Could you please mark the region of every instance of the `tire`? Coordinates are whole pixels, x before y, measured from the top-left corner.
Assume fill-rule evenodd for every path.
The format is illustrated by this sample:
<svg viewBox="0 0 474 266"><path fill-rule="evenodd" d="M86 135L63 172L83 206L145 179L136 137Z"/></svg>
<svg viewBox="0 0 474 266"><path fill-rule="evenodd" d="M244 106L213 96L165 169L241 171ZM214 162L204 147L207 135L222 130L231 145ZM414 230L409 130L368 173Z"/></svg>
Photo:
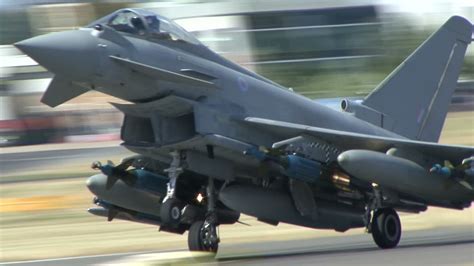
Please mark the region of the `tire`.
<svg viewBox="0 0 474 266"><path fill-rule="evenodd" d="M372 235L375 242L380 248L384 249L388 249L396 247L400 241L402 229L399 217L395 210L390 208L385 209L376 210L372 221Z"/></svg>
<svg viewBox="0 0 474 266"><path fill-rule="evenodd" d="M214 253L217 253L218 249L218 243L208 244L207 247L204 242L204 238L206 235L204 225L205 227L205 222L201 220L198 220L193 223L190 228L188 234L188 247L190 251L202 251Z"/></svg>
<svg viewBox="0 0 474 266"><path fill-rule="evenodd" d="M181 216L181 211L184 205L179 199L175 198L168 198L161 206L160 213L160 217L164 225L173 226L178 226L180 222Z"/></svg>
<svg viewBox="0 0 474 266"><path fill-rule="evenodd" d="M201 234L201 230L204 224L204 221L195 221L191 226L188 233L188 247L190 251L203 251L204 249L202 245Z"/></svg>

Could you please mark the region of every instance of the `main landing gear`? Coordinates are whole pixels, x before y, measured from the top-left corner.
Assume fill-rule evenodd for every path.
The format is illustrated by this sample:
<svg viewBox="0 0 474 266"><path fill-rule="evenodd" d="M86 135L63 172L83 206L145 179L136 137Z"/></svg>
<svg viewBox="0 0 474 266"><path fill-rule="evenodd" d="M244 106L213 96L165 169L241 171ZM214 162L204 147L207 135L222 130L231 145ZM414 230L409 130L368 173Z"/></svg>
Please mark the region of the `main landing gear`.
<svg viewBox="0 0 474 266"><path fill-rule="evenodd" d="M380 208L374 210L372 220L371 217L371 210L369 209L366 214L366 226L367 232L372 234L373 239L378 246L383 249L388 249L396 247L400 241L402 229L399 217L395 210L391 208Z"/></svg>
<svg viewBox="0 0 474 266"><path fill-rule="evenodd" d="M207 192L207 212L206 217L204 221L200 220L194 222L191 226L189 230L188 237L188 246L190 251L204 251L216 253L218 249L218 245L220 241L218 231L218 222L217 215L215 209L215 193L214 180L210 177L208 181Z"/></svg>
<svg viewBox="0 0 474 266"><path fill-rule="evenodd" d="M402 230L400 220L398 215L394 209L390 208L382 208L384 209L379 209L374 212L374 216L372 220L371 227L371 231L373 238L375 242L380 248L385 249L393 248L397 246L400 240Z"/></svg>
<svg viewBox="0 0 474 266"><path fill-rule="evenodd" d="M366 228L367 232L372 234L373 239L378 246L383 249L388 249L396 247L400 241L402 229L399 217L395 210L392 208L383 207L382 203L383 199L381 192L376 185L374 188L374 192L373 196L366 207L365 219Z"/></svg>

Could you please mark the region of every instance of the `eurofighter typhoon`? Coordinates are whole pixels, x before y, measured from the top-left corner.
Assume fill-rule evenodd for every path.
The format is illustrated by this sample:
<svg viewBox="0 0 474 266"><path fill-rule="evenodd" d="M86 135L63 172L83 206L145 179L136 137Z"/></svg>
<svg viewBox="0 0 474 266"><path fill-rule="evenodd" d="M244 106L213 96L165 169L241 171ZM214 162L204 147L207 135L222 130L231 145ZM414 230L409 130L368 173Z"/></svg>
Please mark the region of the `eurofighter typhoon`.
<svg viewBox="0 0 474 266"><path fill-rule="evenodd" d="M366 228L381 249L394 248L399 242L402 230L397 212L420 213L430 205L461 210L470 206L474 198L474 147L437 144L468 46L472 40L472 24L462 17L453 16L433 34L362 101L342 100L341 111L330 109L220 57L171 20L142 9L121 9L80 29L39 36L14 44L55 75L41 101L52 108L90 90L95 90L124 100L129 103L112 104L125 115L121 131L122 145L136 154L117 164L96 162L91 166L101 172L87 179L87 186L95 196L95 206L88 211L97 216L156 225L164 232L182 234L188 231L189 250L217 252L219 243L218 225L239 223L240 213L255 217L260 221L275 225L281 222L317 229L329 229L343 232L352 228Z"/></svg>

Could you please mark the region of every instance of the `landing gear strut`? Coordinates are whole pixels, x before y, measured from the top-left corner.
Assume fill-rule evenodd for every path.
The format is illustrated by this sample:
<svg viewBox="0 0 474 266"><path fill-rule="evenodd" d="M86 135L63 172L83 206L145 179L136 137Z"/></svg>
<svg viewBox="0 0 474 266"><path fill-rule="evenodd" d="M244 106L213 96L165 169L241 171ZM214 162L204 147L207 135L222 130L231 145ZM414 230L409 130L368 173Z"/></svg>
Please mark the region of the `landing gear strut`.
<svg viewBox="0 0 474 266"><path fill-rule="evenodd" d="M176 189L176 183L179 176L183 171L181 164L181 153L178 151L174 151L170 153L172 157L172 161L169 168L164 171L168 173L169 181L167 185L167 194L163 201L160 211L160 216L164 225L175 227L179 225L184 204L182 201L175 197Z"/></svg>
<svg viewBox="0 0 474 266"><path fill-rule="evenodd" d="M398 215L394 209L390 208L383 208L375 211L373 217L371 224L371 229L373 238L375 242L380 248L385 249L393 248L397 246L399 242L401 235L402 230L400 220Z"/></svg>
<svg viewBox="0 0 474 266"><path fill-rule="evenodd" d="M384 208L382 203L383 199L381 191L378 188L378 186L373 186L373 196L366 207L366 212L364 218L367 232L372 234L373 239L378 246L383 249L388 249L396 247L400 241L402 228L399 217L395 210L392 208Z"/></svg>
<svg viewBox="0 0 474 266"><path fill-rule="evenodd" d="M188 244L189 250L194 251L206 251L216 253L218 249L218 245L220 241L218 233L218 222L217 215L215 209L215 193L214 180L211 178L209 178L207 189L207 212L206 217L204 221L200 220L194 222L191 226L189 230L188 237Z"/></svg>

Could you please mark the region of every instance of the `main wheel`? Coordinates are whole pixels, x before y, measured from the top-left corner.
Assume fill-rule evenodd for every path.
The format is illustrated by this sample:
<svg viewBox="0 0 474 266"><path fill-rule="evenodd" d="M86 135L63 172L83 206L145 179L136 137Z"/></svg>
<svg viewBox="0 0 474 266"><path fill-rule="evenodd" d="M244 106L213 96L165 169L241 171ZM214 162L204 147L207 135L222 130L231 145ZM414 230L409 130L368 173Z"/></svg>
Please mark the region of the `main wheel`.
<svg viewBox="0 0 474 266"><path fill-rule="evenodd" d="M200 220L193 223L190 228L188 234L188 246L190 251L205 251L215 253L217 253L218 247L218 242L219 242L217 234L217 227L214 225L201 220Z"/></svg>
<svg viewBox="0 0 474 266"><path fill-rule="evenodd" d="M160 216L163 224L166 225L172 226L176 226L179 224L181 217L181 211L184 205L179 199L175 198L170 198L163 202L163 203L160 210Z"/></svg>
<svg viewBox="0 0 474 266"><path fill-rule="evenodd" d="M402 230L400 220L398 215L395 210L390 208L380 209L375 211L371 227L372 231L372 235L375 242L380 248L385 249L393 248L397 246L400 240Z"/></svg>

